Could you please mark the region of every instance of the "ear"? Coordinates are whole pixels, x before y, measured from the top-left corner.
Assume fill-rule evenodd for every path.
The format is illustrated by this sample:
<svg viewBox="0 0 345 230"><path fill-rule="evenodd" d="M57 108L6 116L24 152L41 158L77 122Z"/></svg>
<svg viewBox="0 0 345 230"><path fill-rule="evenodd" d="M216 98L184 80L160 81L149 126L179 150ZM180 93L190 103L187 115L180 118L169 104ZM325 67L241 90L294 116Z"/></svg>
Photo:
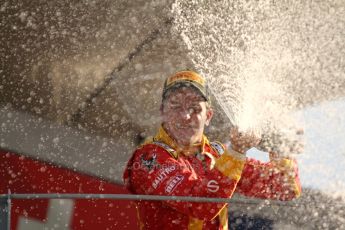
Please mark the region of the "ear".
<svg viewBox="0 0 345 230"><path fill-rule="evenodd" d="M212 108L208 108L210 109L207 109L206 114L206 118L205 125L208 126L209 125L214 113Z"/></svg>

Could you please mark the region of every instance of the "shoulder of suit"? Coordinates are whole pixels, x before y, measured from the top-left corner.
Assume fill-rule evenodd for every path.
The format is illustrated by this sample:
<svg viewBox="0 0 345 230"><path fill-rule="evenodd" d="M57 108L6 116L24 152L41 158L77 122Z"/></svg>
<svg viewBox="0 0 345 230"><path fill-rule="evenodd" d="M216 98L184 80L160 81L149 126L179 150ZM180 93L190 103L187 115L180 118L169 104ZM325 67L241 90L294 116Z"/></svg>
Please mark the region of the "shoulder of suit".
<svg viewBox="0 0 345 230"><path fill-rule="evenodd" d="M139 147L138 150L139 151L145 151L157 149L157 146L160 149L162 149L169 153L169 154L175 158L177 158L177 154L176 150L171 147L163 142L154 140L152 138L152 141L147 142Z"/></svg>

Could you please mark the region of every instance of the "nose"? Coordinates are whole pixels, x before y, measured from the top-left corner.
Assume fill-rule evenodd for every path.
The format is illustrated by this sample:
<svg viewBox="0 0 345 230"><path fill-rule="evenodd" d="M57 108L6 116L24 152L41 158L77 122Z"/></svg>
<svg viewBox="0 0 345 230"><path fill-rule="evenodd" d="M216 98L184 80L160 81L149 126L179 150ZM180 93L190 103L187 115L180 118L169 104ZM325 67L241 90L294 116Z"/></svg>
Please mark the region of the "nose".
<svg viewBox="0 0 345 230"><path fill-rule="evenodd" d="M180 116L185 120L190 120L191 118L192 113L191 109L184 109L180 112Z"/></svg>

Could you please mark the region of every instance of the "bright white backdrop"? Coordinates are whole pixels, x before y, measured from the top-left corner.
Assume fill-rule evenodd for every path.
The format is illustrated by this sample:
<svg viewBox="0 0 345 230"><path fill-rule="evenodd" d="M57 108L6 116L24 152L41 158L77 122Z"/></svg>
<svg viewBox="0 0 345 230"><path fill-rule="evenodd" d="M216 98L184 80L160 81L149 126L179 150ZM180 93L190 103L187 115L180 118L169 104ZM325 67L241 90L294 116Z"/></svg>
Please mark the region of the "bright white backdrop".
<svg viewBox="0 0 345 230"><path fill-rule="evenodd" d="M316 106L306 108L298 112L298 116L303 119L305 128L305 150L303 154L296 156L299 164L300 176L302 186L316 189L334 197L345 197L345 116L345 98L340 98L342 99L322 103ZM253 149L249 151L248 156L265 161L269 160L267 154Z"/></svg>

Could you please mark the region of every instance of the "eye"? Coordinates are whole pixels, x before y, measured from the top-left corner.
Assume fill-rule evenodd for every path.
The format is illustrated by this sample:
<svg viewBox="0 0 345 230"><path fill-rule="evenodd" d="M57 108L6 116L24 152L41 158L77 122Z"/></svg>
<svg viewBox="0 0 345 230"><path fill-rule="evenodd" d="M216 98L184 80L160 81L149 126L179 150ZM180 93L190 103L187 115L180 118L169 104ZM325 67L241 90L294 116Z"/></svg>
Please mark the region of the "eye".
<svg viewBox="0 0 345 230"><path fill-rule="evenodd" d="M194 108L190 108L189 107L188 112L192 114L193 113L195 113L195 109Z"/></svg>
<svg viewBox="0 0 345 230"><path fill-rule="evenodd" d="M196 113L200 113L202 109L201 108L199 105L195 105L190 108L190 112Z"/></svg>

